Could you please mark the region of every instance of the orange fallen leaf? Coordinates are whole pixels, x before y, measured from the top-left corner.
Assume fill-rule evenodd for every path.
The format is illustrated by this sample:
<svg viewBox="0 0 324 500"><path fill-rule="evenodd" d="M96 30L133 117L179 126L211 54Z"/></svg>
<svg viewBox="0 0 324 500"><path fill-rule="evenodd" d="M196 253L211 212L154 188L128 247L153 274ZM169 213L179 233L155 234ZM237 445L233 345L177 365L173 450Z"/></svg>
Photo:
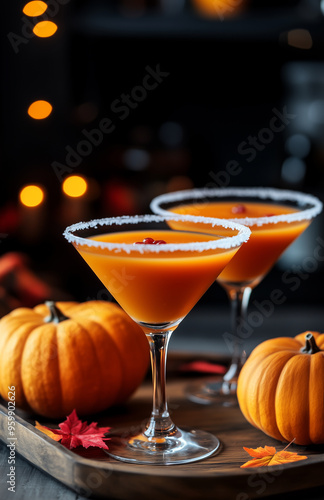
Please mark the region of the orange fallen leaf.
<svg viewBox="0 0 324 500"><path fill-rule="evenodd" d="M276 448L268 446L263 447L259 447L255 449L243 447L244 450L253 458L240 466L241 468L256 467L268 466L279 465L298 461L303 460L309 458L306 456L299 455L295 452L290 452L286 451L287 449L293 441L282 450L277 452Z"/></svg>
<svg viewBox="0 0 324 500"><path fill-rule="evenodd" d="M44 426L43 426L37 421L35 421L36 423L35 427L42 432L48 436L56 441L60 441L60 440L62 436L60 435L58 435L53 432L48 428Z"/></svg>

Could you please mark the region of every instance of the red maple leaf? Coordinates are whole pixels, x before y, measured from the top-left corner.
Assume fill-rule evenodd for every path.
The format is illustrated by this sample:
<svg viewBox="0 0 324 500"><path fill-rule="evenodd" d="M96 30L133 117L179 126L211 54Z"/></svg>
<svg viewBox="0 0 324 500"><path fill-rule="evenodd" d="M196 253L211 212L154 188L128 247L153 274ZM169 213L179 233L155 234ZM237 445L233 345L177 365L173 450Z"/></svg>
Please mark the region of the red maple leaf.
<svg viewBox="0 0 324 500"><path fill-rule="evenodd" d="M98 427L97 423L93 422L88 425L87 422L83 422L79 419L75 410L67 417L65 421L59 424L60 429L52 429L42 425L36 421L36 428L56 441L61 441L61 444L70 449L80 446L87 448L91 446L107 449L108 447L103 440L111 439L104 436L110 429L110 427Z"/></svg>

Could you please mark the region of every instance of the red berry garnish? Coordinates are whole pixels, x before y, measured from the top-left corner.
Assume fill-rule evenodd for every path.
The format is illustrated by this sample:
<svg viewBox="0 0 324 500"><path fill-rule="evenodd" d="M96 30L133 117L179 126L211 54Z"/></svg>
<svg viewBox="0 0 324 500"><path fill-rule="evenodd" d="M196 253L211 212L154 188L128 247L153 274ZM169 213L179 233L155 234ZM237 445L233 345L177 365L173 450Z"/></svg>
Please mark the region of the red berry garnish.
<svg viewBox="0 0 324 500"><path fill-rule="evenodd" d="M133 244L154 244L158 245L162 244L166 244L167 243L163 240L154 240L153 238L149 237L145 238L144 238L142 242L136 242Z"/></svg>
<svg viewBox="0 0 324 500"><path fill-rule="evenodd" d="M244 205L235 205L237 206L233 206L231 211L233 212L231 213L238 214L245 213L246 211L246 209Z"/></svg>

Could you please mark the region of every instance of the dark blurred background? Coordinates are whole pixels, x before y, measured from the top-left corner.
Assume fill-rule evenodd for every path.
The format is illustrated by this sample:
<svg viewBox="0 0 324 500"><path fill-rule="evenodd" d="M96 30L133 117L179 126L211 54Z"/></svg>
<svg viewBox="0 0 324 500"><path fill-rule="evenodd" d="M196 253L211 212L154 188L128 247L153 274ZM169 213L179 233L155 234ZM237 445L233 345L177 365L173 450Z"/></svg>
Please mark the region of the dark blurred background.
<svg viewBox="0 0 324 500"><path fill-rule="evenodd" d="M324 0L247 1L241 0L49 0L45 12L26 11L26 2L18 1L5 4L3 47L0 212L0 315L21 304L32 305L46 299L108 299L108 294L74 250L62 237L62 232L68 224L96 217L148 212L151 199L161 193L185 188L208 186L269 186L303 191L324 198ZM314 250L319 244L324 256L324 216L319 216L305 233L288 251L253 293L261 299L273 288L283 288L291 304L323 304L323 263L314 257ZM202 300L208 304L216 299L227 304L225 292L215 285ZM40 100L46 101L52 106L33 119L31 104ZM30 185L39 187L40 200L38 206L25 206L37 203L37 192L24 199L22 189ZM299 286L282 282L286 270Z"/></svg>

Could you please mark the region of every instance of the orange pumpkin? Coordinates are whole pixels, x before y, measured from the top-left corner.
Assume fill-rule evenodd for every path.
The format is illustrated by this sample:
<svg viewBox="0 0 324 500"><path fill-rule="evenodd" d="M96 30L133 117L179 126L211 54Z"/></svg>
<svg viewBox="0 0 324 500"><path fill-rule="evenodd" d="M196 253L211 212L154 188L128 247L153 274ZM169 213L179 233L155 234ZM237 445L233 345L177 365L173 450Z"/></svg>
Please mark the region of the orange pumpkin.
<svg viewBox="0 0 324 500"><path fill-rule="evenodd" d="M74 408L80 416L101 411L115 404L124 402L141 383L147 371L149 363L149 350L148 343L142 330L118 305L103 301L89 301L84 303L68 302L48 303L37 306L33 309L18 307L0 320L0 394L4 399L8 399L8 387L15 386L15 399L17 407L28 409L43 416L59 418L67 416Z"/></svg>
<svg viewBox="0 0 324 500"><path fill-rule="evenodd" d="M324 350L324 335L317 332L305 332L293 338L286 337L270 339L262 343L255 348L245 363L238 378L237 394L239 405L244 416L251 424L260 429L268 435L281 441L294 442L301 445L324 443Z"/></svg>

